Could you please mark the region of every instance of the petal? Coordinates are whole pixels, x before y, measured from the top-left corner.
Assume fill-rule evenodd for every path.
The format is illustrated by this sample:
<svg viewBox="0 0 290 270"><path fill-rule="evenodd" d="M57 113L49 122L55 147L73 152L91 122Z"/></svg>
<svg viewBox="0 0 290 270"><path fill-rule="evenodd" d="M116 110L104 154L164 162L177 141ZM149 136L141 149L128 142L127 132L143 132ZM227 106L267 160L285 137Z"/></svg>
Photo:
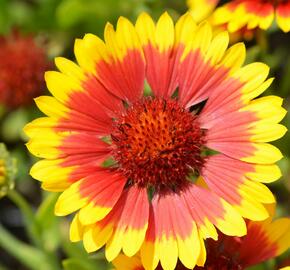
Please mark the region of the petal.
<svg viewBox="0 0 290 270"><path fill-rule="evenodd" d="M234 78L238 78L243 84L241 91L243 94L247 94L252 92L256 90L266 79L269 73L269 68L266 64L255 62L257 63L252 63L245 66L236 71L233 75ZM256 97L257 96L262 93L257 93Z"/></svg>
<svg viewBox="0 0 290 270"><path fill-rule="evenodd" d="M283 102L283 99L277 96L266 96L251 101L247 106L243 107L240 111L242 112L247 111L255 114L257 118L258 118L260 122L267 123L271 124L278 123L284 118L287 112L284 108L281 107Z"/></svg>
<svg viewBox="0 0 290 270"><path fill-rule="evenodd" d="M35 179L41 181L45 183L52 183L52 190L50 189L48 190L53 191L62 191L69 187L71 183L69 183L69 176L75 168L71 167L62 167L61 165L61 161L59 160L41 160L36 163L33 166L30 171L31 176ZM81 179L76 179L79 180Z"/></svg>
<svg viewBox="0 0 290 270"><path fill-rule="evenodd" d="M100 110L98 110L100 106L106 108L109 112L114 112L122 110L122 102L117 98L108 92L106 88L99 82L95 76L95 61L99 61L102 59L100 55L95 59L91 54L95 55L101 47L105 50L103 47L104 45L100 39L95 36L91 34L86 34L83 40L77 40L75 49L77 58L81 64L85 65L84 69L86 70L86 66L84 58L86 59L91 56L88 61L90 61L92 66L89 74L82 70L82 68L70 61L64 58L60 57L56 58L55 61L56 65L61 72L71 78L77 78L80 84L83 91L77 91L69 95L71 100L70 104L74 109L74 105L76 106L76 110L81 110L83 106L77 106L78 97L80 96L82 103L86 104L84 114L90 114L94 113L93 116L97 113L102 115ZM105 53L101 56L105 58ZM96 106L97 103L99 106Z"/></svg>
<svg viewBox="0 0 290 270"><path fill-rule="evenodd" d="M200 116L200 121L203 127L212 127L215 121L221 120L224 117L231 117L230 114L243 108L248 103L250 99L254 98L261 94L268 87L272 80L265 81L269 72L269 67L262 63L253 63L238 69L232 73L230 77L220 83L218 87L212 91L210 96Z"/></svg>
<svg viewBox="0 0 290 270"><path fill-rule="evenodd" d="M61 109L66 112L66 116L71 113L70 117L68 119L73 118L69 121L74 122L74 120L80 121L76 119L78 117L84 115L94 118L89 120L93 123L97 122L103 131L104 127L107 132L108 132L108 128L106 129L106 126L110 126L110 118L104 111L100 105L100 102L94 98L94 94L92 97L90 94L83 86L83 82L75 77L71 77L65 74L58 72L50 71L45 73L45 77L48 88L55 97L59 101L64 104L66 108ZM53 105L60 107L64 107L53 101ZM93 91L98 91L97 87ZM77 115L74 111L78 112ZM104 92L106 90L100 90ZM111 100L114 102L114 99ZM73 117L76 115L77 117Z"/></svg>
<svg viewBox="0 0 290 270"><path fill-rule="evenodd" d="M84 39L76 39L75 42L74 47L74 51L76 58L77 61L79 65L84 72L88 74L92 74L96 75L96 63L97 63L103 60L109 61L110 60L110 56L108 51L104 43L101 39L96 36L91 34L86 34L88 35L85 35Z"/></svg>
<svg viewBox="0 0 290 270"><path fill-rule="evenodd" d="M107 243L113 232L115 221L116 223L117 219L120 215L120 211L117 209L113 209L106 218L92 225L84 227L83 230L84 230L83 235L83 242L85 250L90 253L100 249L101 248Z"/></svg>
<svg viewBox="0 0 290 270"><path fill-rule="evenodd" d="M42 182L42 188L46 190L56 192L63 191L67 188L73 183L82 179L94 173L99 170L101 165L108 156L105 155L100 157L94 153L90 154L86 154L82 154L69 156L63 158L57 159L52 159L41 160L34 164L30 171L32 177Z"/></svg>
<svg viewBox="0 0 290 270"><path fill-rule="evenodd" d="M117 258L112 261L113 266L114 264L115 270L125 270L123 269L130 270L143 270L143 269L140 257L136 255L137 256L132 257L128 257L122 254L120 254Z"/></svg>
<svg viewBox="0 0 290 270"><path fill-rule="evenodd" d="M117 28L115 32L111 24L107 24L104 34L106 45L108 50L112 56L111 61L102 61L97 64L97 76L104 86L111 91L111 93L126 101L131 103L139 99L143 93L145 74L145 62L140 42L134 27L126 18L120 17L117 23Z"/></svg>
<svg viewBox="0 0 290 270"><path fill-rule="evenodd" d="M179 259L185 267L192 269L195 266L200 253L200 241L195 222L192 219L184 201L179 195L169 191L168 193L156 195L153 199L149 222L149 225L145 241L141 249L141 258L145 269L155 269L159 261L164 270L169 270L174 269ZM183 212L179 210L183 208Z"/></svg>
<svg viewBox="0 0 290 270"><path fill-rule="evenodd" d="M87 198L81 196L80 189L81 183L82 185L82 180L78 181L78 182L74 183L67 189L61 194L56 203L55 208L55 214L60 216L69 214L81 208L87 204Z"/></svg>
<svg viewBox="0 0 290 270"><path fill-rule="evenodd" d="M246 48L244 44L245 43L237 43L230 47L225 53L223 57L220 62L223 66L231 68L231 73L232 73L240 68L243 64L245 60L246 56Z"/></svg>
<svg viewBox="0 0 290 270"><path fill-rule="evenodd" d="M277 6L276 11L276 17L278 26L285 32L289 32L290 30L290 3L284 2L286 3L281 3Z"/></svg>
<svg viewBox="0 0 290 270"><path fill-rule="evenodd" d="M53 159L65 157L70 155L87 154L96 154L96 159L108 156L109 152L110 152L109 145L94 136L82 134L73 134L69 131L56 133L49 129L45 129L41 128L43 129L38 129L38 135L31 138L26 145L30 152L36 156L49 159Z"/></svg>
<svg viewBox="0 0 290 270"><path fill-rule="evenodd" d="M269 183L275 181L281 177L282 175L280 168L276 165L269 165L265 164L267 165L254 165L254 171L250 171L246 173L246 175L249 179L265 183Z"/></svg>
<svg viewBox="0 0 290 270"><path fill-rule="evenodd" d="M241 44L237 44L225 51L228 45L228 35L225 33L221 33L212 39L203 38L203 36L210 36L208 25L199 25L199 29L194 31L194 39L185 49L181 62L179 74L179 96L181 103L188 107L208 99L202 114L202 119L206 117L205 124L209 121L209 117L216 114L219 108L224 111L224 104L231 102L231 108L233 107L232 103L241 103L240 98L241 94L238 90L242 87L242 83L237 79L229 75L235 72L243 63L245 56L245 47ZM195 38L204 41L199 44L194 42ZM192 43L196 45L189 45ZM206 119L207 113L209 115Z"/></svg>
<svg viewBox="0 0 290 270"><path fill-rule="evenodd" d="M196 261L197 266L203 267L206 261L206 250L204 240L202 236L201 235L200 233L199 235L201 248L199 258L198 256L197 263Z"/></svg>
<svg viewBox="0 0 290 270"><path fill-rule="evenodd" d="M88 77L83 81L82 85L83 87L87 92L85 103L88 104L93 103L96 107L96 103L97 104L106 111L106 115L108 115L112 117L115 117L122 113L124 109L124 107L121 99L118 98L107 90L104 86L96 77L92 76ZM86 105L86 110L88 110L87 106Z"/></svg>
<svg viewBox="0 0 290 270"><path fill-rule="evenodd" d="M276 105L278 97L273 96L269 96L258 99L252 101L246 106L240 110L224 114L219 117L213 118L202 125L203 127L207 127L208 129L205 140L210 143L215 142L228 142L232 144L236 142L248 141L257 142L269 142L280 138L286 133L287 129L283 126L275 123L280 122L287 112L280 105ZM273 115L274 111L277 114Z"/></svg>
<svg viewBox="0 0 290 270"><path fill-rule="evenodd" d="M115 259L122 249L132 256L137 253L144 239L148 223L149 206L146 189L140 189L136 187L130 187L129 189L125 190L116 204L109 214L103 219L91 225L85 227L84 238L84 247L88 252L92 252L98 250L106 244L106 249L105 253L108 260L111 261Z"/></svg>
<svg viewBox="0 0 290 270"><path fill-rule="evenodd" d="M35 99L35 101L39 109L48 116L52 118L58 122L56 126L60 129L66 129L91 130L99 134L106 134L110 133L111 129L112 122L109 115L113 110L109 113L104 113L104 107L101 106L101 101L96 101L86 93L77 93L71 96L76 99L68 101L66 105L63 104L56 99L52 97L46 96L42 96ZM118 112L122 110L114 100L115 99L110 98L111 103ZM94 93L96 94L96 90Z"/></svg>
<svg viewBox="0 0 290 270"><path fill-rule="evenodd" d="M269 28L273 21L274 17L274 8L272 3L259 3L255 5L254 5L249 2L246 4L247 10L251 12L251 16L248 23L247 28L252 29L258 27L265 30Z"/></svg>
<svg viewBox="0 0 290 270"><path fill-rule="evenodd" d="M84 225L92 224L93 223L104 218L111 210L116 203L120 196L126 181L121 175L111 172L108 170L102 170L100 168L97 172L73 184L60 195L55 207L55 213L58 215L67 215L81 208L78 218L80 222Z"/></svg>
<svg viewBox="0 0 290 270"><path fill-rule="evenodd" d="M227 142L208 142L207 145L210 148L218 151L230 157L243 161L251 163L264 164L271 164L276 162L280 160L283 156L279 149L272 145L265 143L240 142L238 142L231 144Z"/></svg>
<svg viewBox="0 0 290 270"><path fill-rule="evenodd" d="M55 64L60 71L62 73L70 77L74 78L78 78L79 80L83 80L85 77L84 73L82 70L78 65L71 61L65 58L61 57L56 57L55 60Z"/></svg>
<svg viewBox="0 0 290 270"><path fill-rule="evenodd" d="M40 96L35 99L35 102L37 106L42 112L48 116L55 118L59 118L64 117L69 113L69 109L66 107L60 102L55 98L50 96Z"/></svg>
<svg viewBox="0 0 290 270"><path fill-rule="evenodd" d="M207 18L212 12L218 3L218 1L216 0L187 0L187 5L189 6L190 10L190 12L195 20L195 21L199 22Z"/></svg>
<svg viewBox="0 0 290 270"><path fill-rule="evenodd" d="M159 19L156 25L148 14L142 13L138 18L135 27L142 45L147 65L146 66L146 78L155 96L162 97L170 97L173 93L177 86L176 77L176 69L177 67L175 61L176 55L174 49L174 43L175 37L174 28L174 24L169 15L165 12Z"/></svg>
<svg viewBox="0 0 290 270"><path fill-rule="evenodd" d="M189 19L184 20L184 25L190 25L190 23L194 26L188 35L187 40L181 36L180 44L185 48L180 60L179 79L179 100L184 106L189 107L206 99L214 88L218 86L220 82L226 78L229 69L222 66L214 67L222 58L228 45L228 35L224 33L219 34L212 39L212 30L208 23L203 23L196 27L194 23L191 23ZM183 28L188 29L183 26Z"/></svg>
<svg viewBox="0 0 290 270"><path fill-rule="evenodd" d="M243 244L240 250L240 256L241 260L245 266L249 266L257 264L275 257L280 255L290 247L290 218L282 218L270 223L254 222L250 222L248 226L248 232L247 236L243 240Z"/></svg>
<svg viewBox="0 0 290 270"><path fill-rule="evenodd" d="M119 218L118 222L115 224L114 231L109 241L106 246L106 257L110 262L117 256L122 248L124 253L128 256L132 256L137 253L141 246L144 240L148 224L149 212L149 204L147 194L147 190L135 187L131 187L123 196L118 203L122 210L121 216Z"/></svg>
<svg viewBox="0 0 290 270"><path fill-rule="evenodd" d="M68 76L62 73L54 71L47 71L45 74L45 79L47 86L48 89L54 97L55 97L60 101L64 103L68 100L70 95L74 92L79 92L83 91L79 80L75 78L71 77Z"/></svg>
<svg viewBox="0 0 290 270"><path fill-rule="evenodd" d="M71 223L70 228L70 240L73 242L77 242L83 239L83 233L84 235L83 227L80 222L78 212L74 217Z"/></svg>
<svg viewBox="0 0 290 270"><path fill-rule="evenodd" d="M88 198L88 204L80 210L79 215L79 220L83 225L87 225L92 224L104 218L112 209L120 197L124 187L127 181L123 176L117 173L110 172L109 170L101 170L85 178L82 183L79 191L83 197Z"/></svg>
<svg viewBox="0 0 290 270"><path fill-rule="evenodd" d="M217 239L217 235L214 227L212 226L215 225L222 233L229 235L237 236L241 236L246 234L246 229L245 222L236 210L213 192L204 188L200 187L196 185L191 185L186 191L184 195L184 199L190 212L192 217L197 224L199 230L202 237L205 238L211 237L212 238Z"/></svg>
<svg viewBox="0 0 290 270"><path fill-rule="evenodd" d="M254 220L263 220L268 217L268 213L261 203L271 203L275 202L275 199L270 191L263 185L257 182L251 181L245 178L245 173L255 171L254 167L250 165L227 157L222 155L216 155L208 158L204 168L202 174L209 188L223 198L237 209L242 216Z"/></svg>

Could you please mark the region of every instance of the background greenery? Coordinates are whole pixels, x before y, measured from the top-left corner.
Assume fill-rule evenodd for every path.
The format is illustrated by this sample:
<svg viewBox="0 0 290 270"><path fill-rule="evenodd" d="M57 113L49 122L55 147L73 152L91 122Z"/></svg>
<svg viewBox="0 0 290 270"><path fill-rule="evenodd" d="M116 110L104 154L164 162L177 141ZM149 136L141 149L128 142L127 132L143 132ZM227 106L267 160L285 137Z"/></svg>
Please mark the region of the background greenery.
<svg viewBox="0 0 290 270"><path fill-rule="evenodd" d="M60 269L75 270L108 269L112 267L106 263L102 252L88 256L80 244L73 244L68 241L68 231L69 219L54 217L53 209L57 194L49 194L40 190L39 183L31 178L28 173L30 167L35 160L27 152L24 144L26 139L22 131L23 125L40 114L33 104L29 107L23 108L7 113L2 113L0 120L0 141L4 142L17 160L18 170L16 181L16 190L10 192L8 196L0 200L0 269L19 270L27 269L36 270L56 270ZM35 33L37 41L45 46L49 60L60 55L73 59L73 47L74 39L80 37L89 32L102 36L105 24L108 20L114 24L120 15L126 16L134 21L141 11L146 11L157 19L166 9L175 19L187 10L185 0L64 0L0 0L0 33L4 35L9 33L12 28L16 28L25 33ZM274 26L266 33L260 33L257 39L247 43L248 51L248 62L259 60L267 63L271 68L271 75L277 77L271 88L264 94L274 94L283 97L285 109L290 110L290 55L289 50L290 34L284 34ZM286 156L279 164L283 172L283 176L281 180L269 186L278 199L278 216L290 214L290 136L288 132L285 137L276 143ZM277 265L288 256L285 255L253 269L276 269ZM290 129L290 115L288 114L284 120L284 124Z"/></svg>

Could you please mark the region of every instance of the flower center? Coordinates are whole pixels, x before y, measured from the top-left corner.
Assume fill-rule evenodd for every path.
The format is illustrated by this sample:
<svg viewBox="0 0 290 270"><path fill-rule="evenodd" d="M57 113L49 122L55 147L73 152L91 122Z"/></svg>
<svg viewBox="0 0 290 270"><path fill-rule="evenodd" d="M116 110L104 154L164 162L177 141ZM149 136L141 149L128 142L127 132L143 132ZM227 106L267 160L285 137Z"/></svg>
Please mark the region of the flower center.
<svg viewBox="0 0 290 270"><path fill-rule="evenodd" d="M118 162L119 168L129 179L130 183L145 187L153 187L158 190L163 187L176 188L185 183L189 174L198 172L203 162L201 155L201 148L203 144L204 132L201 130L196 116L183 108L175 100L166 100L150 97L136 103L128 108L126 114L121 116L116 122L114 131L111 135L114 149L114 158Z"/></svg>

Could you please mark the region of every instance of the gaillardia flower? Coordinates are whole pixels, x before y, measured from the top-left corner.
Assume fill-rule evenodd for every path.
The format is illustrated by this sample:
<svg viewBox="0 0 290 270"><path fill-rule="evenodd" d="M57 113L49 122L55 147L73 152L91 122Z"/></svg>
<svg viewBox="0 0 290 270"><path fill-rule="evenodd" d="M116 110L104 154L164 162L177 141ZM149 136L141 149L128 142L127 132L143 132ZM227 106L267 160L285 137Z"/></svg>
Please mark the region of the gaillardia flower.
<svg viewBox="0 0 290 270"><path fill-rule="evenodd" d="M247 221L247 235L242 237L232 237L219 233L218 241L215 241L209 238L206 242L207 259L205 265L202 267L195 267L194 270L217 270L242 270L261 263L267 260L277 257L290 247L290 218L280 218L271 223L271 218L261 222ZM122 254L121 254L112 262L117 270L143 270L144 268L139 255L129 258ZM186 270L186 268L179 262L175 269L182 270ZM159 269L162 269L159 264Z"/></svg>
<svg viewBox="0 0 290 270"><path fill-rule="evenodd" d="M214 12L212 21L214 25L227 24L229 32L234 32L244 27L248 29L252 29L257 28L268 29L272 24L275 17L278 25L285 33L290 31L290 0L232 0L220 7Z"/></svg>
<svg viewBox="0 0 290 270"><path fill-rule="evenodd" d="M263 92L270 84L272 79L266 80L269 70L265 64L255 63L241 67L245 57L245 48L243 44L237 44L228 49L228 34L224 32L214 36L208 22L196 25L190 14L183 15L175 25L168 14L162 14L156 25L148 14L139 15L135 26L122 16L119 20L115 31L111 24L107 24L104 34L105 42L90 33L75 41L75 53L78 65L61 57L55 60L60 72L47 72L45 76L48 88L54 97L40 97L36 99L37 106L49 117L37 119L26 126L25 130L30 139L27 146L31 153L45 159L36 163L31 170L32 176L42 182L42 187L47 190L63 192L58 199L55 210L56 215L66 215L78 210L72 222L70 235L72 241L82 240L87 251L92 252L106 245L106 257L110 262L122 251L128 256L132 256L140 250L143 264L146 269L155 269L159 261L165 270L174 269L178 259L188 268L193 268L204 256L204 238L217 238L216 226L224 234L240 236L247 232L243 217L254 220L265 220L269 215L261 203L273 203L273 194L259 181L270 182L280 177L280 171L274 163L282 157L281 152L267 142L280 138L287 129L277 123L286 115L280 98L272 96L252 100ZM208 188L199 187L194 182L199 175L207 182ZM153 90L144 96L144 82Z"/></svg>
<svg viewBox="0 0 290 270"><path fill-rule="evenodd" d="M45 86L45 83L43 77L45 72L49 66L44 49L37 45L32 36L23 36L15 31L10 35L0 37L0 104L5 105L7 108L12 109L22 106L28 105L33 103L33 98L41 94Z"/></svg>

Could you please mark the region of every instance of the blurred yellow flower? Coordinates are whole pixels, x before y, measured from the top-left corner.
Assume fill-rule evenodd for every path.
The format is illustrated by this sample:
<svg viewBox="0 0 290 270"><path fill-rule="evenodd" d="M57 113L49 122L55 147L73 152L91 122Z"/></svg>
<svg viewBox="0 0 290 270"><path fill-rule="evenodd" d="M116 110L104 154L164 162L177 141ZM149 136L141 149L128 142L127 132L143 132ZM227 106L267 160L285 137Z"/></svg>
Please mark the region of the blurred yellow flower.
<svg viewBox="0 0 290 270"><path fill-rule="evenodd" d="M16 160L11 157L3 143L0 143L0 198L6 195L8 191L14 187L14 179L16 171Z"/></svg>
<svg viewBox="0 0 290 270"><path fill-rule="evenodd" d="M212 13L219 1L220 0L187 0L187 5L188 3L189 10L193 17L196 22L200 22L205 19L207 19L210 14Z"/></svg>
<svg viewBox="0 0 290 270"><path fill-rule="evenodd" d="M275 18L278 25L284 32L290 32L290 1L288 0L279 1L269 0L233 0L231 1L227 1L227 3L216 9L213 15L213 19L212 21L214 25L227 25L227 29L231 32L234 32L245 27L248 29L260 28L264 30L268 29L272 24Z"/></svg>

